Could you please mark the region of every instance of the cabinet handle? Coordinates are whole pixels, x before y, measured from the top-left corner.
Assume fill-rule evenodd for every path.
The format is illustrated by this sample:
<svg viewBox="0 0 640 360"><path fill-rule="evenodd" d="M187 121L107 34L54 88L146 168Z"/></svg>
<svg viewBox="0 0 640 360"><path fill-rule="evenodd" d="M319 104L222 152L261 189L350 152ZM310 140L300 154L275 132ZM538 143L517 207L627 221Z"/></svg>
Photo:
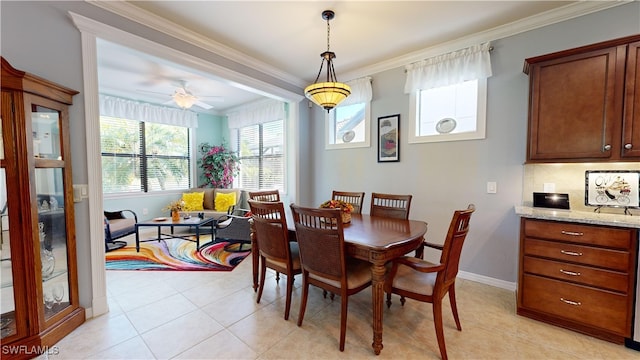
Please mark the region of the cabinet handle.
<svg viewBox="0 0 640 360"><path fill-rule="evenodd" d="M567 275L575 276L579 276L582 274L579 272L568 271L561 269L560 268L560 272Z"/></svg>
<svg viewBox="0 0 640 360"><path fill-rule="evenodd" d="M612 146L610 144L607 144L604 146L604 150L607 151L611 150Z"/></svg>
<svg viewBox="0 0 640 360"><path fill-rule="evenodd" d="M576 306L580 306L581 304L581 302L574 301L565 299L564 298L560 298L561 301L567 304Z"/></svg>
<svg viewBox="0 0 640 360"><path fill-rule="evenodd" d="M582 236L585 234L582 232L578 232L564 231L564 230L560 232L564 235L577 236Z"/></svg>
<svg viewBox="0 0 640 360"><path fill-rule="evenodd" d="M624 147L625 149L630 150L634 147L633 146L631 143L628 143L624 145Z"/></svg>
<svg viewBox="0 0 640 360"><path fill-rule="evenodd" d="M561 253L566 255L575 256L581 256L584 254L581 252L576 252L570 251L560 250Z"/></svg>

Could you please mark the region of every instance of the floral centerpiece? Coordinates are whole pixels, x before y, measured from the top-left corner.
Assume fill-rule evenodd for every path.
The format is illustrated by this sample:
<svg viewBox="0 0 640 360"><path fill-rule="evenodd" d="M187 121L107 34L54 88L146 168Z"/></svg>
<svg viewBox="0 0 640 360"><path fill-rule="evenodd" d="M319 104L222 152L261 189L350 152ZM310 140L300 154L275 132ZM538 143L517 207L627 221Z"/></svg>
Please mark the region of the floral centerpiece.
<svg viewBox="0 0 640 360"><path fill-rule="evenodd" d="M170 203L164 208L163 207L163 211L168 211L172 214L171 215L173 221L179 221L180 217L180 211L184 211L186 205L184 201L182 200L177 200Z"/></svg>
<svg viewBox="0 0 640 360"><path fill-rule="evenodd" d="M233 184L234 178L239 172L240 161L236 153L232 151L224 144L212 146L207 143L201 143L200 150L202 157L198 161L202 170L202 174L201 179L204 183L200 187L228 188Z"/></svg>
<svg viewBox="0 0 640 360"><path fill-rule="evenodd" d="M351 213L354 209L353 205L349 203L342 200L330 200L323 202L320 206L320 208L328 208L332 209L337 208L342 210L342 223L349 223L351 220Z"/></svg>

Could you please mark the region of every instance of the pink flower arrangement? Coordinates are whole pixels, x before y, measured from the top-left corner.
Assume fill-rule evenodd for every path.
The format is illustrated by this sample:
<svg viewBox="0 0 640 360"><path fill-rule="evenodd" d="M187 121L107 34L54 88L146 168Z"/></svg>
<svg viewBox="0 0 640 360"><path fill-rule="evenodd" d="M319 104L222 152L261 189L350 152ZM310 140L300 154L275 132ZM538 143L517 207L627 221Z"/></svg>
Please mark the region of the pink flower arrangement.
<svg viewBox="0 0 640 360"><path fill-rule="evenodd" d="M212 146L207 143L200 144L200 150L203 155L199 162L202 169L202 176L204 183L200 187L228 188L233 184L234 178L239 172L240 161L236 153L228 149L225 144Z"/></svg>

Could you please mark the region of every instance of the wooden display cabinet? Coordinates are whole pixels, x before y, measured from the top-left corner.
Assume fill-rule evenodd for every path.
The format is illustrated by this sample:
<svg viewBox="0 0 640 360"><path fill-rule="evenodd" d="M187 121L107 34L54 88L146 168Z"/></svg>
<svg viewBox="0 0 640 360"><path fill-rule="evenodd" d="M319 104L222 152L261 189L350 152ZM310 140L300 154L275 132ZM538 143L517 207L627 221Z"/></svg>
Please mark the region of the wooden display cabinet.
<svg viewBox="0 0 640 360"><path fill-rule="evenodd" d="M5 208L2 218L0 264L1 290L1 350L3 359L33 358L46 352L56 351L50 347L85 321L85 310L79 306L72 178L68 107L72 104L72 97L79 92L58 85L38 77L15 69L2 57L1 62L1 125L2 141L0 148L0 201Z"/></svg>
<svg viewBox="0 0 640 360"><path fill-rule="evenodd" d="M530 76L529 120L527 162L639 161L640 152L640 35L636 35L532 58L525 60L524 72Z"/></svg>

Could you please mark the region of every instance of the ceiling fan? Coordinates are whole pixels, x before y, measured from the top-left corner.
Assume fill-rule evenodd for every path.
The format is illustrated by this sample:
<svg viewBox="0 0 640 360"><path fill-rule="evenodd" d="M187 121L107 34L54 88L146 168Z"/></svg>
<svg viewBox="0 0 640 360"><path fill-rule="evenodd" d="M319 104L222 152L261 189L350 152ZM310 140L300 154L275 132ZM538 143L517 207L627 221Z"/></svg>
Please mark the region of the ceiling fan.
<svg viewBox="0 0 640 360"><path fill-rule="evenodd" d="M174 104L178 106L183 109L188 109L195 105L206 110L212 109L214 107L206 102L201 101L201 97L195 95L189 90L185 81L181 81L179 86L174 90L173 94L168 95L172 98L164 104ZM214 101L219 102L225 100L220 96L201 96L210 99L209 101ZM157 92L142 90L138 91L157 94L166 94Z"/></svg>

